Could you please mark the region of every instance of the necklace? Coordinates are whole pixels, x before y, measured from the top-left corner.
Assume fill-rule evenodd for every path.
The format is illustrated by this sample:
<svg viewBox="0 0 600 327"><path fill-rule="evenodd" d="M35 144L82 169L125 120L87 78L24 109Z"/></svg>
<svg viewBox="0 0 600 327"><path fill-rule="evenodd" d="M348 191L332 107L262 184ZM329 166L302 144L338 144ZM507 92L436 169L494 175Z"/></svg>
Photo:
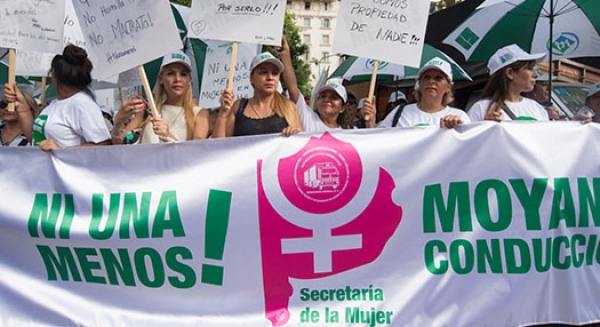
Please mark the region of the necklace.
<svg viewBox="0 0 600 327"><path fill-rule="evenodd" d="M5 129L3 125L1 128L0 126L0 141L2 145L3 146L7 146L11 144L20 134L18 132L12 136L9 136L9 140L5 142L4 141L4 136L8 134L6 132L5 134Z"/></svg>
<svg viewBox="0 0 600 327"><path fill-rule="evenodd" d="M249 101L252 109L255 113L259 119L263 119L269 116L272 112L272 108L263 116L259 114L255 107L253 103L254 101L254 99L251 100L253 101Z"/></svg>

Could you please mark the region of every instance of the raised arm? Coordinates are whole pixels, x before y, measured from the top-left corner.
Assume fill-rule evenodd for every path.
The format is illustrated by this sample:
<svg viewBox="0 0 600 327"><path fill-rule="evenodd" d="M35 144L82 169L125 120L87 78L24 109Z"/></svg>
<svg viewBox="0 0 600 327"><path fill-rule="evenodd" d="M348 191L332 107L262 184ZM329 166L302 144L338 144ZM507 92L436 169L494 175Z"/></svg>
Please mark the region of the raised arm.
<svg viewBox="0 0 600 327"><path fill-rule="evenodd" d="M225 89L223 93L220 100L221 106L220 106L218 115L216 119L214 128L211 135L212 138L219 138L224 137L233 136L235 123L235 114L237 111L239 105L239 101L234 101L234 96L233 91Z"/></svg>
<svg viewBox="0 0 600 327"><path fill-rule="evenodd" d="M10 84L5 84L4 93L4 98L7 103L15 103L15 110L17 113L18 118L20 127L23 134L26 138L28 142L32 143L33 121L32 108L30 108L25 99L22 93L18 88L16 83L12 84L12 88Z"/></svg>
<svg viewBox="0 0 600 327"><path fill-rule="evenodd" d="M372 96L369 100L369 98L366 99L363 107L359 112L360 117L365 121L365 124L366 128L372 128L376 127L376 110L375 106L376 100L375 96ZM364 119L368 116L369 120Z"/></svg>
<svg viewBox="0 0 600 327"><path fill-rule="evenodd" d="M144 111L146 110L146 106L143 100L138 97L140 96L135 96L122 102L119 109L113 118L114 122L113 128L110 132L112 144L123 144L125 136L132 130L141 126L144 120Z"/></svg>
<svg viewBox="0 0 600 327"><path fill-rule="evenodd" d="M297 83L296 77L292 63L290 49L285 36L282 36L282 46L279 48L277 50L281 58L281 60L284 65L283 77L287 87L289 95L290 100L295 103L297 103L300 93Z"/></svg>

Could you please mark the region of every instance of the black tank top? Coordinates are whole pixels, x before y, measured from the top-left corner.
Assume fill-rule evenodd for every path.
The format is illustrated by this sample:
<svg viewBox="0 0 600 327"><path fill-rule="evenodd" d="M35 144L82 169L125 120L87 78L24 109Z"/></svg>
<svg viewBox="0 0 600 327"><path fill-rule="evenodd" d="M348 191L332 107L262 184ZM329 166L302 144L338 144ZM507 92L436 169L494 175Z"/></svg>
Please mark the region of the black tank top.
<svg viewBox="0 0 600 327"><path fill-rule="evenodd" d="M284 118L275 114L261 119L256 119L250 118L243 114L248 104L248 99L243 97L240 102L236 116L234 130L234 136L262 135L263 134L280 133L288 124Z"/></svg>

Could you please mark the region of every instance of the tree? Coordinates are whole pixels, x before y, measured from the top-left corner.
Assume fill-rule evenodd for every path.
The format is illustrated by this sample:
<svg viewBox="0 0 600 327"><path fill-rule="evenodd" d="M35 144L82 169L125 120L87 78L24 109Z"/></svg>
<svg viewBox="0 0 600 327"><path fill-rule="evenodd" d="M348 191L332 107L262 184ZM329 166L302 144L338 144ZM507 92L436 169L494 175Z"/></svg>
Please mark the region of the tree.
<svg viewBox="0 0 600 327"><path fill-rule="evenodd" d="M295 15L286 10L284 22L284 34L289 44L292 63L296 75L298 86L302 93L303 94L310 94L312 89L309 83L311 74L310 65L301 57L309 51L309 46L301 42L300 29L295 23ZM273 47L267 47L267 51L269 51L276 56L276 51L274 51ZM285 85L285 84L284 81L281 82Z"/></svg>
<svg viewBox="0 0 600 327"><path fill-rule="evenodd" d="M170 0L170 2L186 6L190 7L191 5L191 0Z"/></svg>
<svg viewBox="0 0 600 327"><path fill-rule="evenodd" d="M464 0L440 0L437 5L437 10L441 10L446 8L451 7L463 1Z"/></svg>

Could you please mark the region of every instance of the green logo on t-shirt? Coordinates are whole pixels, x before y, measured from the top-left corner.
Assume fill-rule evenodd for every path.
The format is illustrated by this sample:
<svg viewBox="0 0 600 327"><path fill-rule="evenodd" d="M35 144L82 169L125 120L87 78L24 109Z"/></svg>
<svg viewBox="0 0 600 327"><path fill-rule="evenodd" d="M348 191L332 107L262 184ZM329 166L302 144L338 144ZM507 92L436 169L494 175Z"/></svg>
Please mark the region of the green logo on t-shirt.
<svg viewBox="0 0 600 327"><path fill-rule="evenodd" d="M532 121L537 121L537 119L533 117L527 116L521 116L517 117L517 120Z"/></svg>
<svg viewBox="0 0 600 327"><path fill-rule="evenodd" d="M48 116L46 115L39 115L35 120L33 123L33 145L37 146L40 142L46 139L45 130L45 126L47 122Z"/></svg>

